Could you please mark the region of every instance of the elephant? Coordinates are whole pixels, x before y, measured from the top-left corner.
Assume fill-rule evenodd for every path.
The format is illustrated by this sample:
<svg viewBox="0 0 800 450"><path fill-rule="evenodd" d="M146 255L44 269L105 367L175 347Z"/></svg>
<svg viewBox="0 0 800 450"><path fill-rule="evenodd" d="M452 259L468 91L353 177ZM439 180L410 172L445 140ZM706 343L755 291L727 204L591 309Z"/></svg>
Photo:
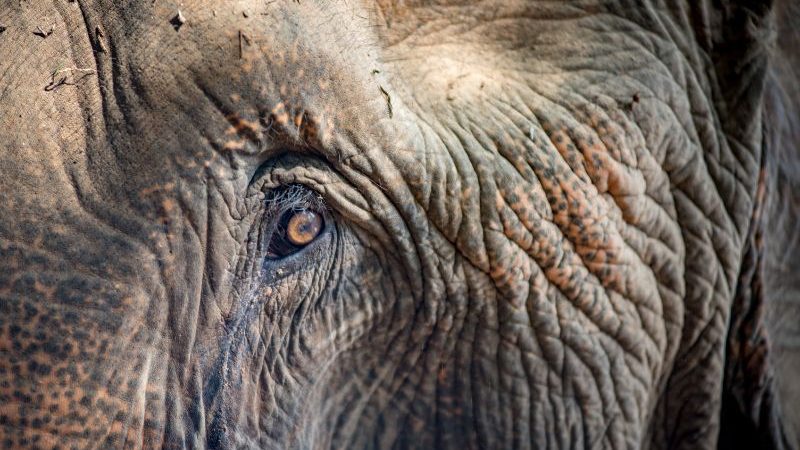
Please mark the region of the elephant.
<svg viewBox="0 0 800 450"><path fill-rule="evenodd" d="M800 348L800 31L800 7L790 0L232 0L2 0L0 15L0 448L524 449L529 448L796 448L800 437Z"/></svg>

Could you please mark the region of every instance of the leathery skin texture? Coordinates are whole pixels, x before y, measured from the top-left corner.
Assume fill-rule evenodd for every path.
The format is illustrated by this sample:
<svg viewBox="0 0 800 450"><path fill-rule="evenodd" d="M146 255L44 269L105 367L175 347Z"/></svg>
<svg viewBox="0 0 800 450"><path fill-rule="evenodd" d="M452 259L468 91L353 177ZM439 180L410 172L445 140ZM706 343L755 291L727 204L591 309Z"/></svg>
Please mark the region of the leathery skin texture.
<svg viewBox="0 0 800 450"><path fill-rule="evenodd" d="M14 0L0 6L0 267L0 447L21 448L714 448L719 441L728 327L751 231L764 157L763 101L774 17L769 2L473 1L242 0L214 1ZM266 257L282 213L313 209L325 224L314 242L283 258Z"/></svg>

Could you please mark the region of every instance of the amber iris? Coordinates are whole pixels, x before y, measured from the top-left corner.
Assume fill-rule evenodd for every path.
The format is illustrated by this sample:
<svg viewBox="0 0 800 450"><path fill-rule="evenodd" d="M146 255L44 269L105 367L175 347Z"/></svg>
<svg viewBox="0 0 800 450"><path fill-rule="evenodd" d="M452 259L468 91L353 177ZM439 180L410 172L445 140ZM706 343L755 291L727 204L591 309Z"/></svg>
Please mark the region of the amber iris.
<svg viewBox="0 0 800 450"><path fill-rule="evenodd" d="M322 217L316 212L306 210L297 212L291 217L286 227L286 236L291 243L297 246L305 246L314 240L319 234L322 228L323 222Z"/></svg>

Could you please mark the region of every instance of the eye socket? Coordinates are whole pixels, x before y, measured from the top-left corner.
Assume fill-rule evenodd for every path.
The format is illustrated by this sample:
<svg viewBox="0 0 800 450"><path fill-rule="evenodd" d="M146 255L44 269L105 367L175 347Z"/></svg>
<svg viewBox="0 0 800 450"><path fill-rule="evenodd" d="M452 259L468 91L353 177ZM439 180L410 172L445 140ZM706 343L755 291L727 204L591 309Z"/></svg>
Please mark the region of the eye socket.
<svg viewBox="0 0 800 450"><path fill-rule="evenodd" d="M293 209L284 213L276 225L268 244L266 257L269 259L278 259L286 257L297 252L314 241L321 233L324 228L324 220L321 214L310 209Z"/></svg>

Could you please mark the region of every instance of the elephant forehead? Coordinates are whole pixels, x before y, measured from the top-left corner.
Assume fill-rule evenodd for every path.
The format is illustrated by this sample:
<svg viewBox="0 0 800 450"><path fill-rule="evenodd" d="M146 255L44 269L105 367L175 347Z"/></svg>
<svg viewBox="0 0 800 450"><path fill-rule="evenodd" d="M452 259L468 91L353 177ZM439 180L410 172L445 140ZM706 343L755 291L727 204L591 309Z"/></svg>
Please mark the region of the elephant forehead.
<svg viewBox="0 0 800 450"><path fill-rule="evenodd" d="M265 6L257 2L235 2L222 7L212 2L198 2L180 9L173 6L157 5L154 14L127 10L117 18L110 14L97 18L95 28L106 28L100 39L111 42L115 59L122 69L108 78L120 94L110 101L121 103L119 114L131 116L126 121L135 121L137 109L141 114L154 114L155 105L172 114L210 101L226 117L252 117L256 122L239 121L234 124L237 132L246 133L262 117L269 114L278 125L296 125L301 121L295 115L306 111L318 120L325 118L356 125L351 117L369 115L370 101L375 100L372 110L386 111L385 103L381 102L377 62L379 56L374 40L368 32L370 21L339 1L323 5L312 1L306 5L282 2ZM198 114L188 118L173 115L171 123L193 121L190 125L201 128L219 120L221 116ZM176 30L167 19L180 12L186 23ZM110 55L97 54L100 63Z"/></svg>
<svg viewBox="0 0 800 450"><path fill-rule="evenodd" d="M501 82L517 71L544 73L551 86L565 83L560 69L534 51L514 49L520 39L529 41L544 29L564 39L572 36L570 27L539 26L536 32L504 33L517 39L498 39L493 28L524 27L527 22L553 14L512 3L495 12L500 16L481 22L481 17L494 7L447 5L446 13L434 7L361 4L342 2L262 3L238 1L223 6L207 1L179 7L171 3L152 5L103 4L87 14L87 27L94 46L103 84L108 88L106 115L113 121L128 128L147 129L163 142L180 127L205 131L222 150L252 150L242 138L259 134L256 124L268 117L268 125L298 141L312 136L323 141L334 131L374 136L401 127L404 134L415 131L400 121L390 122L398 108L440 100L439 93L445 93L448 101L478 93L487 86L505 89ZM180 136L181 148L191 148L185 136ZM164 145L157 145L155 156L166 153ZM180 14L182 26L169 22ZM115 61L116 72L112 72L110 62Z"/></svg>
<svg viewBox="0 0 800 450"><path fill-rule="evenodd" d="M683 255L671 197L655 151L663 151L680 166L695 149L679 148L680 143L694 145L693 124L673 113L692 109L683 88L651 52L636 46L636 39L623 36L625 20L609 21L606 29L593 30L592 11L505 4L486 24L474 20L456 4L450 18L435 8L367 8L342 2L265 5L239 2L223 9L206 2L181 9L182 27L166 24L171 5L158 5L153 16L133 13L97 22L106 29L98 39L108 39L120 71L105 74L116 95L105 96L119 146L137 150L117 153L134 167L146 166L148 180L143 189L150 189L153 159L180 156L178 164L193 165L198 154L240 184L250 179L249 173L230 174L225 154L257 155L259 162L280 148L313 149L342 169L364 174L388 193L405 222L428 221L412 226L412 232L440 235L500 285L527 285L530 277L515 272L514 253L527 254L561 290L576 289L584 280L596 280L598 287L626 290L632 279L651 276L636 253L650 252L646 246L633 251L623 241L620 230L642 210L660 211L645 224L674 261ZM680 273L664 273L665 283L680 293ZM686 140L663 145L654 129ZM674 51L675 45L665 37L653 44L664 52ZM639 267L621 275L607 267ZM644 294L655 311L660 310L653 294ZM645 122L663 118L658 129ZM370 31L379 20L384 20L380 31ZM499 33L501 25L515 32ZM164 177L173 173L164 165Z"/></svg>

